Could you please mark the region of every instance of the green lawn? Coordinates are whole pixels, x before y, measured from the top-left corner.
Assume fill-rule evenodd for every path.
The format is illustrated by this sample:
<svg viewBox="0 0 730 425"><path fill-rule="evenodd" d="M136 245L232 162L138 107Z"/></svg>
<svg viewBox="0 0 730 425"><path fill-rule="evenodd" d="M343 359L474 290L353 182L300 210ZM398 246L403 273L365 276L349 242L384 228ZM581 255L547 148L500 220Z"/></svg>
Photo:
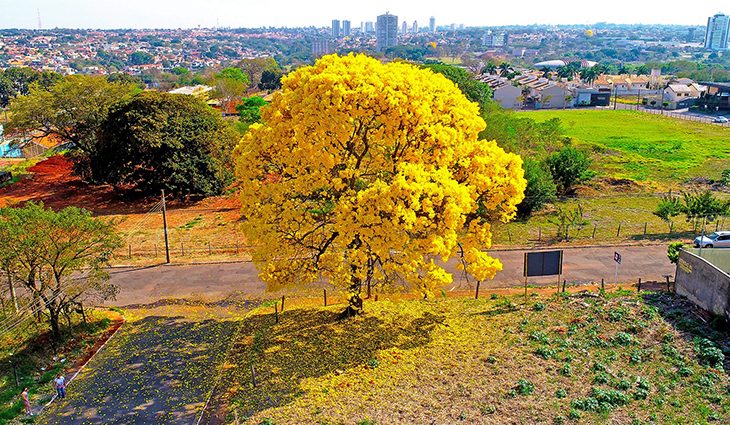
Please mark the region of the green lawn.
<svg viewBox="0 0 730 425"><path fill-rule="evenodd" d="M562 122L565 134L575 140L577 144L590 148L594 153L594 169L604 176L633 179L639 181L653 181L665 186L672 186L692 177L706 177L718 179L722 170L730 167L730 129L714 125L675 119L632 111L596 110L547 110L523 113L539 122L558 117Z"/></svg>

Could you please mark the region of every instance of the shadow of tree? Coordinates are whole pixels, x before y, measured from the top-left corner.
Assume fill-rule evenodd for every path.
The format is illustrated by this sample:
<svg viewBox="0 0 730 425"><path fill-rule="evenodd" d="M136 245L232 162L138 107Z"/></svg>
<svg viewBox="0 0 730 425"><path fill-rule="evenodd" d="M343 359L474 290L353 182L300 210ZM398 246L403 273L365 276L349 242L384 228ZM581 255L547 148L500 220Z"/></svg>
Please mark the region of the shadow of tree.
<svg viewBox="0 0 730 425"><path fill-rule="evenodd" d="M287 404L303 393L299 385L303 379L322 376L366 364L376 357L377 351L390 348L409 349L429 343L431 330L438 324L443 322L445 317L428 312L418 318L402 316L390 323L373 316L365 316L347 320L340 320L340 311L294 310L280 314L280 321L277 325L273 314L253 316L243 323L243 333L233 344L229 361L234 365L223 378L221 386L214 397L213 416L208 423L226 423L226 405L232 402L239 416L249 416L262 410ZM256 387L252 383L251 364L255 371Z"/></svg>
<svg viewBox="0 0 730 425"><path fill-rule="evenodd" d="M223 359L230 340L237 326L237 322L208 319L200 321L190 321L180 316L173 317L149 316L138 321L126 324L115 338L90 362L83 376L69 386L67 398L51 406L42 419L42 423L55 424L123 423L128 424L191 423L204 404L207 395L214 385L214 372Z"/></svg>
<svg viewBox="0 0 730 425"><path fill-rule="evenodd" d="M666 292L647 292L643 296L645 302L649 305L655 307L664 320L680 333L685 340L691 343L698 337L707 339L714 342L725 354L724 370L728 373L730 372L730 328L724 318L713 315L699 308L685 298Z"/></svg>

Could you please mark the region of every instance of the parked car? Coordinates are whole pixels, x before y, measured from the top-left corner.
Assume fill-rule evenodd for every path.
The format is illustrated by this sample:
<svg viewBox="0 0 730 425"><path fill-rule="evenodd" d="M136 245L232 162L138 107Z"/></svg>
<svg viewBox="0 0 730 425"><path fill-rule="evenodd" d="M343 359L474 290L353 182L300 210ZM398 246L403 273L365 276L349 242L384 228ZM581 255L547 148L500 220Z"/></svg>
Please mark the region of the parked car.
<svg viewBox="0 0 730 425"><path fill-rule="evenodd" d="M704 248L722 247L726 247L730 248L730 231L717 231L703 237L699 235L694 241L694 247L699 248L700 246Z"/></svg>
<svg viewBox="0 0 730 425"><path fill-rule="evenodd" d="M717 116L719 117L715 117L713 120L714 123L729 123L730 121L729 119L723 116Z"/></svg>

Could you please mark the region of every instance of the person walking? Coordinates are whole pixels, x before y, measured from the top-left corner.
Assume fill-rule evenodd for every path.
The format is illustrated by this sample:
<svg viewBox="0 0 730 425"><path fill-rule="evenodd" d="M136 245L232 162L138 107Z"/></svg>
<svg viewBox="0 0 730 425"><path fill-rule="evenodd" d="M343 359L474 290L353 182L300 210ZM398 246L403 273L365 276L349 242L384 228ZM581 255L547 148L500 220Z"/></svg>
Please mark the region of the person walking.
<svg viewBox="0 0 730 425"><path fill-rule="evenodd" d="M55 386L57 391L57 395L59 399L61 399L65 398L66 393L65 388L66 388L65 377L63 376L59 373L54 380Z"/></svg>
<svg viewBox="0 0 730 425"><path fill-rule="evenodd" d="M33 415L29 398L29 391L27 387L25 387L22 392L21 395L24 405L26 414L30 416L34 416Z"/></svg>

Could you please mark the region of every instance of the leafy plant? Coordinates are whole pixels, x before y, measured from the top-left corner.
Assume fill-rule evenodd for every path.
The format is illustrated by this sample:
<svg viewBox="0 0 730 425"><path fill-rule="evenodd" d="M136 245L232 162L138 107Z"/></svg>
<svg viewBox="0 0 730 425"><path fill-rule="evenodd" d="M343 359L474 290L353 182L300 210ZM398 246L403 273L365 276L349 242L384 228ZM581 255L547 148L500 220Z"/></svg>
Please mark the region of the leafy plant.
<svg viewBox="0 0 730 425"><path fill-rule="evenodd" d="M521 380L518 380L516 385L514 389L516 390L519 395L529 395L533 393L535 388L533 383L529 381L524 379L519 379Z"/></svg>
<svg viewBox="0 0 730 425"><path fill-rule="evenodd" d="M564 148L548 157L546 161L554 180L560 194L569 194L574 190L574 186L589 180L595 176L595 172L589 171L592 160L584 153L571 146L565 146Z"/></svg>
<svg viewBox="0 0 730 425"><path fill-rule="evenodd" d="M717 347L715 343L705 338L696 338L694 342L694 347L700 363L714 367L718 367L723 364L725 357L722 351Z"/></svg>

